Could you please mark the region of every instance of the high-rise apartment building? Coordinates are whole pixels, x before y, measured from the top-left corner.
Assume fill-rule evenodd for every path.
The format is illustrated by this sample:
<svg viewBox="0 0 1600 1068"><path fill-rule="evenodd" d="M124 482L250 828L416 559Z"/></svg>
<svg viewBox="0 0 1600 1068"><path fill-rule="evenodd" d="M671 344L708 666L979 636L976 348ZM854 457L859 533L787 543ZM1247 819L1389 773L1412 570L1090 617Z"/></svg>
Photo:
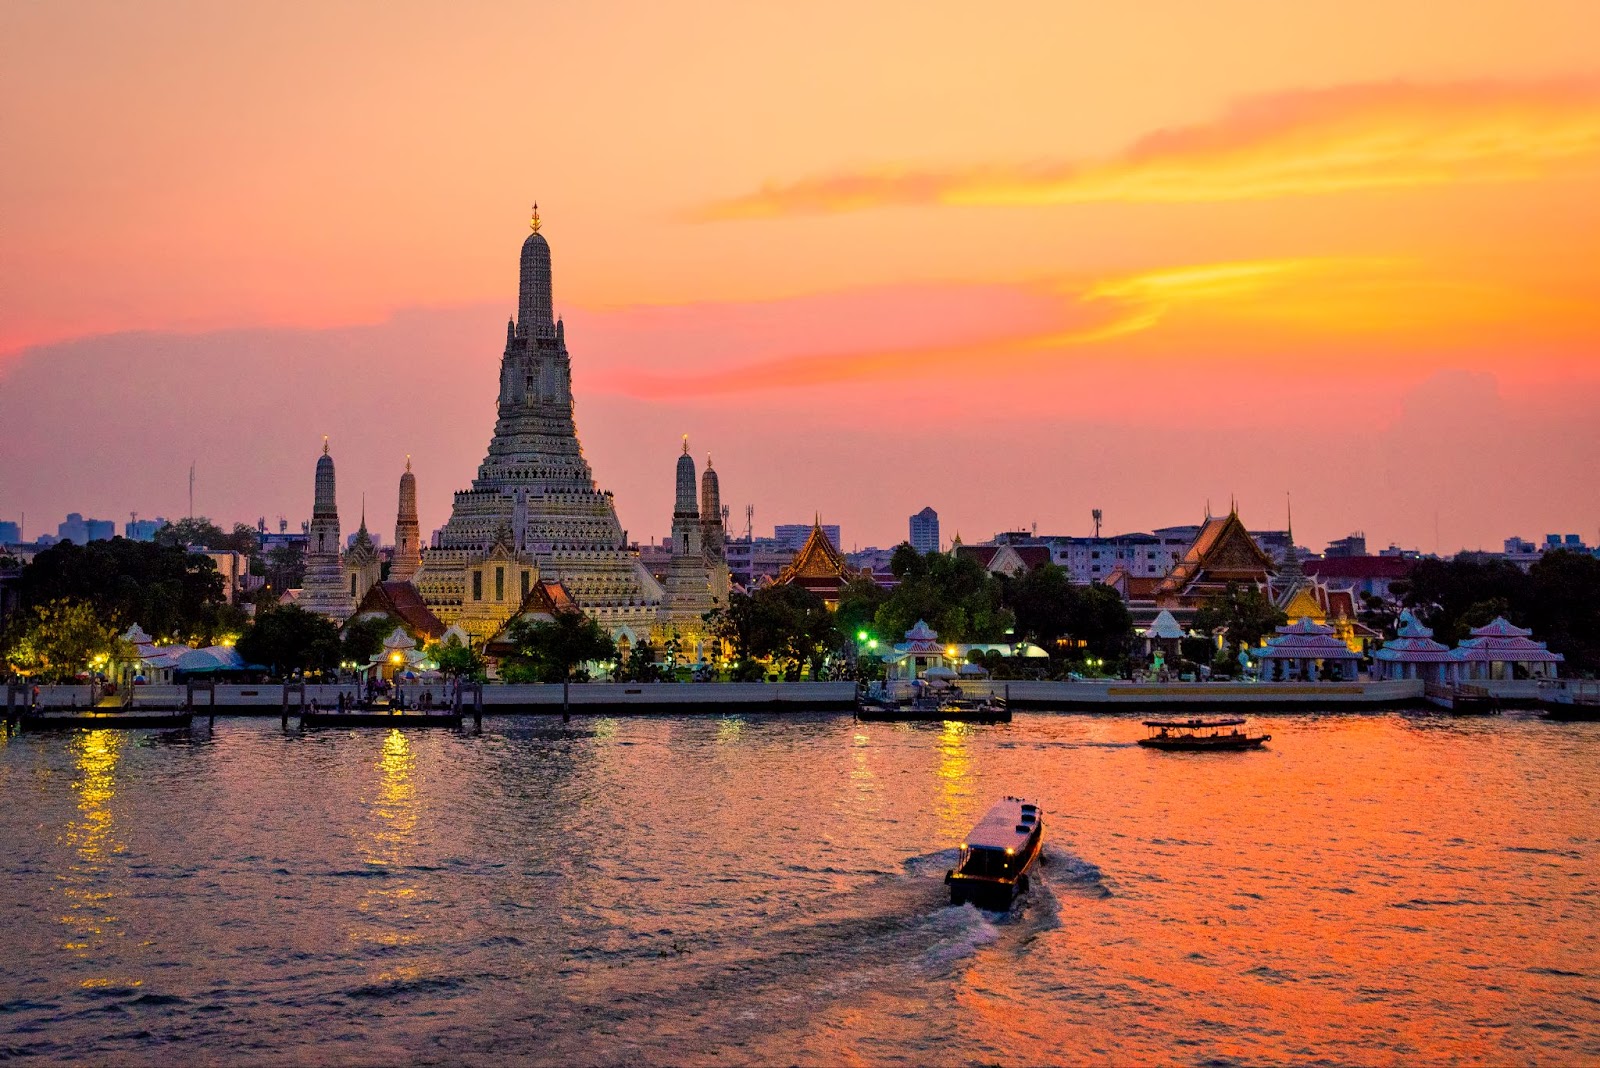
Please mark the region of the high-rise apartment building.
<svg viewBox="0 0 1600 1068"><path fill-rule="evenodd" d="M940 526L937 512L930 506L923 509L909 518L909 542L914 549L923 554L940 551Z"/></svg>

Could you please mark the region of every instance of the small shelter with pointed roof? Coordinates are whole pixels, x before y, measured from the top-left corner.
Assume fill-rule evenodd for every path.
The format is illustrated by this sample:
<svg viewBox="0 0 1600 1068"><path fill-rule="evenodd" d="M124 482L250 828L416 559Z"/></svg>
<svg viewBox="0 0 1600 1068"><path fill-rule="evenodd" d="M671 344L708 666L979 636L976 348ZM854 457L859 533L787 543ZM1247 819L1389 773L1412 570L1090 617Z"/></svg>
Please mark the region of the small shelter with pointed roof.
<svg viewBox="0 0 1600 1068"><path fill-rule="evenodd" d="M1268 681L1318 681L1327 669L1338 680L1354 680L1359 674L1360 655L1352 650L1334 634L1333 628L1303 618L1291 624L1276 628L1276 635L1268 640L1265 646L1250 655L1259 662L1262 679Z"/></svg>
<svg viewBox="0 0 1600 1068"><path fill-rule="evenodd" d="M904 634L905 641L894 645L893 649L883 656L889 679L911 680L925 676L929 670L936 670L950 675L959 670L961 657L939 641L939 636L923 619L918 619L915 625Z"/></svg>
<svg viewBox="0 0 1600 1068"><path fill-rule="evenodd" d="M774 585L798 585L818 595L830 610L836 610L842 588L858 574L846 564L842 554L830 542L821 527L819 515L808 537L789 564L784 567L773 581Z"/></svg>
<svg viewBox="0 0 1600 1068"><path fill-rule="evenodd" d="M1459 662L1452 651L1432 637L1433 631L1422 624L1409 609L1401 613L1397 636L1373 653L1372 677L1385 680L1420 679L1430 683L1442 684L1450 681Z"/></svg>
<svg viewBox="0 0 1600 1068"><path fill-rule="evenodd" d="M1169 610L1160 610L1151 625L1142 631L1141 635L1145 641L1145 651L1147 655L1152 654L1158 650L1169 657L1175 657L1179 654L1182 640L1185 636L1185 631L1177 622Z"/></svg>
<svg viewBox="0 0 1600 1068"><path fill-rule="evenodd" d="M384 641L381 650L369 658L369 663L365 669L368 674L390 680L407 677L416 677L438 669L437 665L430 660L404 628L398 625Z"/></svg>
<svg viewBox="0 0 1600 1068"><path fill-rule="evenodd" d="M1557 673L1557 665L1564 661L1564 655L1549 651L1545 643L1531 640L1531 630L1516 627L1503 617L1498 617L1489 624L1471 630L1470 636L1459 643L1453 654L1458 663L1457 676L1461 681L1490 680L1509 680L1517 678L1553 678Z"/></svg>

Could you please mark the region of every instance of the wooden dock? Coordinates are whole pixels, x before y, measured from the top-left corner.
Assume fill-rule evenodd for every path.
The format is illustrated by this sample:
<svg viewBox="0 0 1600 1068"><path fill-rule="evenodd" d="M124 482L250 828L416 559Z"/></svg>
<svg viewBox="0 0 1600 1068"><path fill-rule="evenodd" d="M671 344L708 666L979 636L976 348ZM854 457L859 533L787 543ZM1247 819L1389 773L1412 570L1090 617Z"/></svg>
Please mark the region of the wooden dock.
<svg viewBox="0 0 1600 1068"><path fill-rule="evenodd" d="M187 711L157 710L133 711L28 712L21 715L19 722L23 731L40 731L86 729L183 729L192 726L193 714Z"/></svg>

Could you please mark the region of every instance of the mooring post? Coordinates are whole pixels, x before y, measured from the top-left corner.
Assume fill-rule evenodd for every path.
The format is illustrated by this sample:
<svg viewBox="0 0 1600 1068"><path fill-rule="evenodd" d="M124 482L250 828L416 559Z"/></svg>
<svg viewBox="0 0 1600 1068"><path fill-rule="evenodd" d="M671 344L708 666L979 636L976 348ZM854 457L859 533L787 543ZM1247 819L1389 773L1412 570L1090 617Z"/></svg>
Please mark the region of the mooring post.
<svg viewBox="0 0 1600 1068"><path fill-rule="evenodd" d="M479 680L474 687L474 716L475 730L481 733L481 727L484 705L483 683Z"/></svg>
<svg viewBox="0 0 1600 1068"><path fill-rule="evenodd" d="M564 723L570 722L570 678L563 679L563 708L562 717Z"/></svg>

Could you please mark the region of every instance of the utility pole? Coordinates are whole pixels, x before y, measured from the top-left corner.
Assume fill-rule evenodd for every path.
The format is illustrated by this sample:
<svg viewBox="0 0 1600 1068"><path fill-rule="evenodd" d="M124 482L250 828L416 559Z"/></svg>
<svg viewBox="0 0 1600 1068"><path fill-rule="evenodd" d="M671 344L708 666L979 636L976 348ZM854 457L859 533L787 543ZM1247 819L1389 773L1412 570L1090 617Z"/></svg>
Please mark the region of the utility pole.
<svg viewBox="0 0 1600 1068"><path fill-rule="evenodd" d="M188 482L189 506L188 514L191 521L194 517L194 494L196 465L196 461L192 461Z"/></svg>

